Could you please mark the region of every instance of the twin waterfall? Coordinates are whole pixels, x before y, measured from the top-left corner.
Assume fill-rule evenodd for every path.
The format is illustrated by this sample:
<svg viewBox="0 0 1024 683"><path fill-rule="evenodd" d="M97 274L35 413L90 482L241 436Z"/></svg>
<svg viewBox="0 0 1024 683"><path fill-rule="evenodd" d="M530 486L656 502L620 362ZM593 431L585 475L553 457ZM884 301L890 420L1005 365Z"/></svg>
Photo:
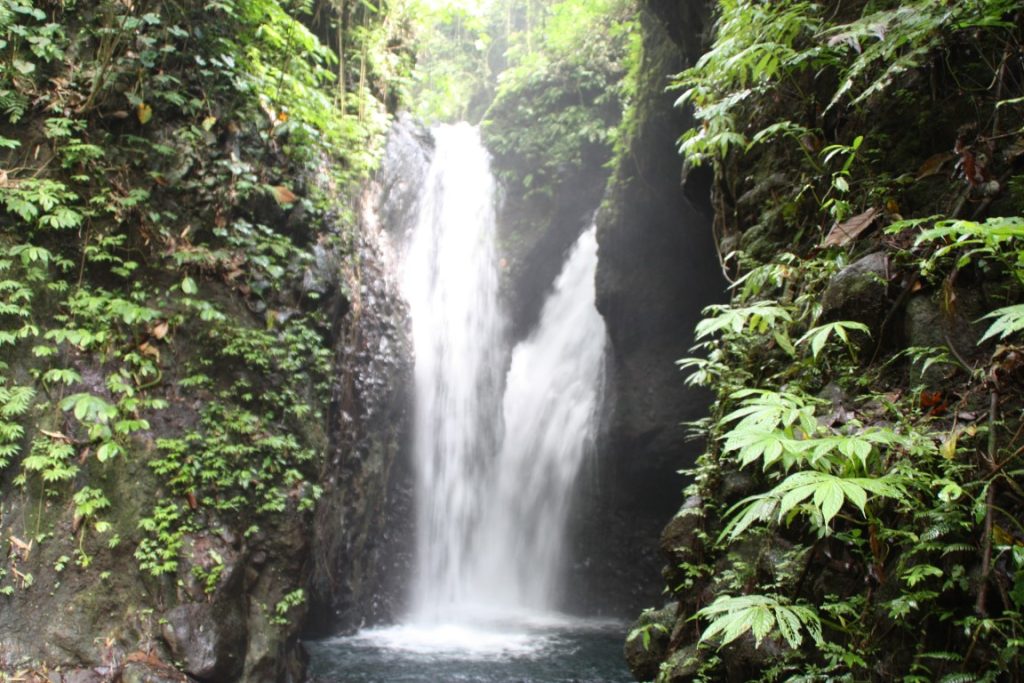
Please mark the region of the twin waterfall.
<svg viewBox="0 0 1024 683"><path fill-rule="evenodd" d="M411 308L415 354L415 457L417 472L417 564L410 621L420 624L472 624L554 612L564 571L562 550L573 486L586 454L593 446L601 396L605 327L593 304L597 247L593 227L582 235L571 251L545 303L536 329L512 350L507 350L505 319L499 303L499 280L495 244L495 183L476 129L460 124L435 129L435 153L420 197L419 216L405 255L403 288Z"/></svg>

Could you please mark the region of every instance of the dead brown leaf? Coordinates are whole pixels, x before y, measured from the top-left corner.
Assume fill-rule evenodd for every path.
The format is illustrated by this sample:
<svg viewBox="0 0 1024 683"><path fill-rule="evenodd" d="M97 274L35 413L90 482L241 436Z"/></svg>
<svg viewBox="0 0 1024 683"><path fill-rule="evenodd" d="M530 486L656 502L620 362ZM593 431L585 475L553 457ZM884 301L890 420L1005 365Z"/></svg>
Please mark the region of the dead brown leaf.
<svg viewBox="0 0 1024 683"><path fill-rule="evenodd" d="M921 180L927 177L940 174L944 165L956 157L955 153L949 152L940 152L929 157L921 166L917 171L916 180Z"/></svg>
<svg viewBox="0 0 1024 683"><path fill-rule="evenodd" d="M161 321L150 330L150 335L157 340L163 339L167 334L169 330L169 325L167 321Z"/></svg>
<svg viewBox="0 0 1024 683"><path fill-rule="evenodd" d="M288 205L298 201L298 196L293 193L290 189L282 185L270 186L276 201L281 205Z"/></svg>
<svg viewBox="0 0 1024 683"><path fill-rule="evenodd" d="M63 441L67 443L71 443L71 439L67 436L60 432L48 431L49 430L39 429L40 433L53 439Z"/></svg>
<svg viewBox="0 0 1024 683"><path fill-rule="evenodd" d="M32 549L33 541L25 542L13 535L9 536L9 540L13 548L16 550L23 561L27 561Z"/></svg>
<svg viewBox="0 0 1024 683"><path fill-rule="evenodd" d="M160 351L148 342L145 342L138 347L139 352L145 356L153 357L158 363L160 360Z"/></svg>
<svg viewBox="0 0 1024 683"><path fill-rule="evenodd" d="M845 246L857 238L873 224L879 212L875 207L869 209L840 223L835 223L824 240L823 246Z"/></svg>

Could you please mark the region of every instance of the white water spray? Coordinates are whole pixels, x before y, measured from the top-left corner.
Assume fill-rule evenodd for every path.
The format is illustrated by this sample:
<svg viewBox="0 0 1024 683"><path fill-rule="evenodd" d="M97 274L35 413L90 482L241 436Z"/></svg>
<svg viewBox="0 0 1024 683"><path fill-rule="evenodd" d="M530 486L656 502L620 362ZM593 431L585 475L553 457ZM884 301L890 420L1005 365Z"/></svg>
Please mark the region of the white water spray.
<svg viewBox="0 0 1024 683"><path fill-rule="evenodd" d="M435 129L436 152L421 196L420 215L406 256L404 288L411 309L416 360L415 460L417 469L418 523L417 572L413 594L412 624L480 624L551 614L557 605L567 521L574 482L587 452L592 449L601 393L605 327L593 304L597 247L593 228L583 234L569 256L542 311L537 329L513 350L504 385L503 319L499 309L495 247L494 181L476 130L462 124Z"/></svg>
<svg viewBox="0 0 1024 683"><path fill-rule="evenodd" d="M475 130L466 124L435 129L435 154L421 195L419 215L405 263L404 290L410 305L415 353L415 433L414 452L417 474L417 574L414 595L414 612L418 620L437 620L465 600L471 556L471 535L482 512L486 493L481 486L497 443L494 430L501 376L501 329L497 303L498 281L494 250L495 226L495 188L488 157Z"/></svg>
<svg viewBox="0 0 1024 683"><path fill-rule="evenodd" d="M603 377L603 361L606 333L604 323L594 306L597 251L595 232L593 227L582 235L570 254L543 308L537 329L513 351L502 404L504 435L490 488L490 503L477 533L475 573L470 575L479 598L502 608L549 611L557 604L568 515L573 487L585 455L593 449Z"/></svg>

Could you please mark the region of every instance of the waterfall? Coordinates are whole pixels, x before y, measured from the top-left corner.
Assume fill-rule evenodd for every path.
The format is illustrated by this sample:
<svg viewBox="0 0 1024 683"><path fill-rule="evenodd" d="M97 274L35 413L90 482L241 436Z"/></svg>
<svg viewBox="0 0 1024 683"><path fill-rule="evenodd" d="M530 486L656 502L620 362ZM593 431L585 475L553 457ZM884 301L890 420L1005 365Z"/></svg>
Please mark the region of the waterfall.
<svg viewBox="0 0 1024 683"><path fill-rule="evenodd" d="M420 197L420 210L405 263L403 287L410 305L415 355L415 438L413 448L417 471L417 561L413 608L419 617L431 620L445 615L443 611L463 602L468 585L472 532L481 514L486 492L481 485L497 445L495 430L501 379L502 341L495 248L495 186L487 156L475 129L463 124L435 129L435 153Z"/></svg>
<svg viewBox="0 0 1024 683"><path fill-rule="evenodd" d="M594 306L597 241L593 227L578 238L543 308L536 330L513 350L502 403L504 435L490 488L490 503L478 532L474 586L495 603L507 609L551 610L557 603L562 554L572 489L586 453L593 448L601 392L605 333L604 322Z"/></svg>
<svg viewBox="0 0 1024 683"><path fill-rule="evenodd" d="M593 228L584 233L572 250L542 310L537 328L509 354L503 344L504 319L499 304L495 241L495 183L476 129L460 124L435 129L436 150L419 201L420 210L405 259L404 288L411 310L415 351L415 459L417 471L417 575L413 589L413 621L419 623L468 623L507 618L516 612L549 613L556 609L566 523L574 481L587 452L592 448L601 392L605 329L593 303L597 247Z"/></svg>

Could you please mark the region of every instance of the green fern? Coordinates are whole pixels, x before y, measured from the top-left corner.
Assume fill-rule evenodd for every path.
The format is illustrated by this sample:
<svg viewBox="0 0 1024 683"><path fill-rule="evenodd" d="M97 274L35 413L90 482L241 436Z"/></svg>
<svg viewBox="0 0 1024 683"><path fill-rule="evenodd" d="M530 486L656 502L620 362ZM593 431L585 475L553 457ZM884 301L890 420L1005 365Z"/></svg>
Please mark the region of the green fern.
<svg viewBox="0 0 1024 683"><path fill-rule="evenodd" d="M37 393L31 387L12 385L10 386L0 386L0 470L9 465L12 460L22 449L22 440L24 436L24 427L14 420L27 413Z"/></svg>
<svg viewBox="0 0 1024 683"><path fill-rule="evenodd" d="M702 339L720 332L728 332L739 334L745 331L763 333L777 327L780 322L792 322L792 316L786 308L774 302L764 301L741 307L733 307L725 305L713 305L704 310L705 317L696 327L696 339Z"/></svg>

